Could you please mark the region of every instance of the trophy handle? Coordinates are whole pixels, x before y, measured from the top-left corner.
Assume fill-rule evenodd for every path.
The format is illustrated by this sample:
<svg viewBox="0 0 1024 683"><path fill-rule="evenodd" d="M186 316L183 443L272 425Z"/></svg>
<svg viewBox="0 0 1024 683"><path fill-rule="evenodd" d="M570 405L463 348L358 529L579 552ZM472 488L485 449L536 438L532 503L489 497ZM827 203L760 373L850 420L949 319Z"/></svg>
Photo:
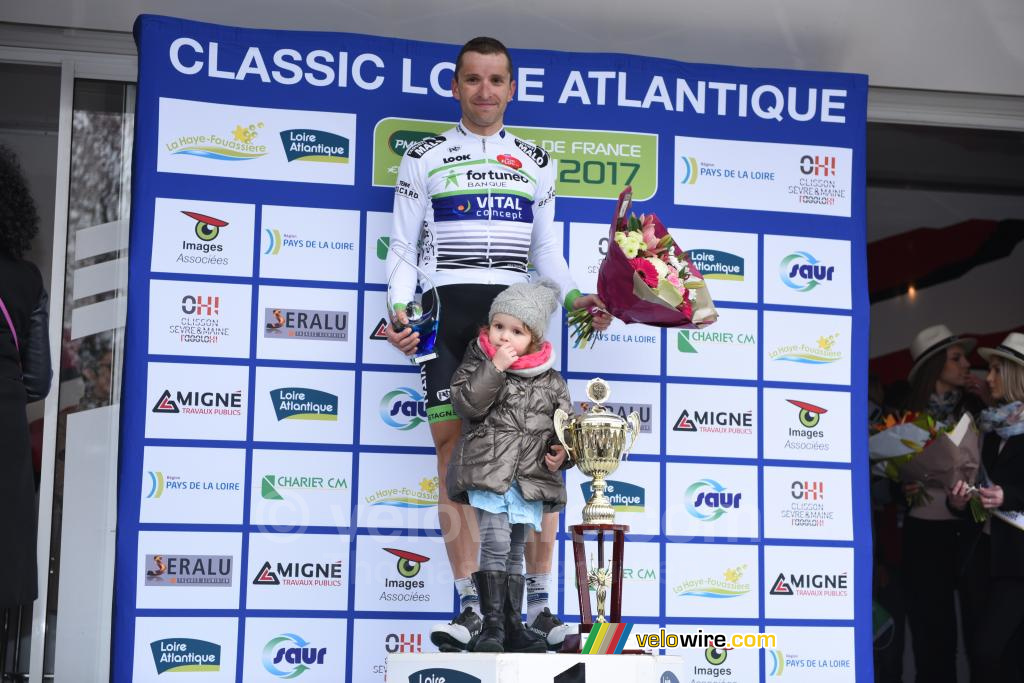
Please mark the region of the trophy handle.
<svg viewBox="0 0 1024 683"><path fill-rule="evenodd" d="M569 415L559 407L555 412L553 418L554 429L559 440L562 444L572 461L576 462L576 457L566 439L564 433L567 424L571 419Z"/></svg>
<svg viewBox="0 0 1024 683"><path fill-rule="evenodd" d="M631 450L635 444L635 442L641 430L639 415L635 410L628 415L627 420L630 426L631 438L630 442L624 451L623 456L625 457Z"/></svg>

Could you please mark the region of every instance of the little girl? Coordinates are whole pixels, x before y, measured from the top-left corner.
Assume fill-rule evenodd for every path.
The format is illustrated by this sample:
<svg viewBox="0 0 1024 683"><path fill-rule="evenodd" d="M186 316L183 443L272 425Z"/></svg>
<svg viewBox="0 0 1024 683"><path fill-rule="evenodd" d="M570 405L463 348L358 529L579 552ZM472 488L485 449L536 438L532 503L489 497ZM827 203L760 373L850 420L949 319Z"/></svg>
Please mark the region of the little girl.
<svg viewBox="0 0 1024 683"><path fill-rule="evenodd" d="M451 383L451 398L454 409L463 419L462 436L449 462L447 488L450 499L476 507L481 537L480 570L473 574L484 619L482 630L472 648L478 652L544 652L547 642L523 627L520 617L524 588L523 563L527 524L540 532L542 512L562 510L567 496L560 472L567 459L555 436L552 417L557 407L571 412L571 402L565 380L553 366L552 344L542 340L548 321L559 304L559 288L548 279L533 283L515 284L497 295L490 309L489 324L471 344Z"/></svg>

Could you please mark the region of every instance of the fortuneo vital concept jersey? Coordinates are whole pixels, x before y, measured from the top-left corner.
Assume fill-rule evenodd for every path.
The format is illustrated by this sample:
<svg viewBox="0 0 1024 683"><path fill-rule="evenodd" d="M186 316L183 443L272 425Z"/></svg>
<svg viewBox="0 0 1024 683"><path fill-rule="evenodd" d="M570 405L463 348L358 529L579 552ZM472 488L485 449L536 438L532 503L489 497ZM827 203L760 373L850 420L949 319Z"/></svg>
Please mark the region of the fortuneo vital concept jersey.
<svg viewBox="0 0 1024 683"><path fill-rule="evenodd" d="M427 273L436 286L473 283L509 285L526 281L528 262L560 285L563 297L576 288L563 257L559 237L554 228L555 178L554 162L544 150L503 130L486 138L469 132L460 124L442 134L425 139L410 148L402 159L396 182L392 233L387 264L393 302L411 301L417 282L416 272L399 257L418 258L418 266Z"/></svg>

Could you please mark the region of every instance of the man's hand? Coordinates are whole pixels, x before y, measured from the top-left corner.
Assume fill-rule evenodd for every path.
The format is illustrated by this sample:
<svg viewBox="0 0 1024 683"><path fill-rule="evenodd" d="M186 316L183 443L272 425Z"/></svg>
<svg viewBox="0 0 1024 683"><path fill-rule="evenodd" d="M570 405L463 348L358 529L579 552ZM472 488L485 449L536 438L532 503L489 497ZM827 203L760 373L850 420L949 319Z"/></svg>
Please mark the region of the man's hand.
<svg viewBox="0 0 1024 683"><path fill-rule="evenodd" d="M997 509L1004 503L1004 493L1002 488L996 484L990 487L979 487L979 493L982 504L985 509Z"/></svg>
<svg viewBox="0 0 1024 683"><path fill-rule="evenodd" d="M596 294L591 293L579 296L573 302L573 309L586 309L592 311L593 321L593 326L596 331L604 331L611 325L612 317L607 311L607 307Z"/></svg>
<svg viewBox="0 0 1024 683"><path fill-rule="evenodd" d="M386 325L386 335L389 342L404 355L410 356L415 353L419 342L419 333L415 331L407 325L408 319L403 309L392 313L392 321L399 321L404 327L400 332L396 332L392 324Z"/></svg>
<svg viewBox="0 0 1024 683"><path fill-rule="evenodd" d="M503 344L497 348L492 361L497 369L503 372L520 358L512 348L511 344Z"/></svg>
<svg viewBox="0 0 1024 683"><path fill-rule="evenodd" d="M550 472L558 472L566 459L567 455L563 447L559 445L551 445L549 448L549 452L544 455L544 462Z"/></svg>

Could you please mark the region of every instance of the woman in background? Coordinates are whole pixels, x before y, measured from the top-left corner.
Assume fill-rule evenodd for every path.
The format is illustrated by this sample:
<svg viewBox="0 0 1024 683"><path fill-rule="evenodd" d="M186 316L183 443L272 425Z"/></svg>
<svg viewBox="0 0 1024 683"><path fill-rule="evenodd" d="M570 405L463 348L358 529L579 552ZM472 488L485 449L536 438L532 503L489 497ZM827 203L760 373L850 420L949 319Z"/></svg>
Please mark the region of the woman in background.
<svg viewBox="0 0 1024 683"><path fill-rule="evenodd" d="M0 432L3 444L0 453L0 555L0 608L15 607L33 602L37 596L36 573L36 499L26 409L27 403L45 397L51 380L47 310L48 302L39 269L21 258L38 231L38 215L15 157L8 149L0 146Z"/></svg>

